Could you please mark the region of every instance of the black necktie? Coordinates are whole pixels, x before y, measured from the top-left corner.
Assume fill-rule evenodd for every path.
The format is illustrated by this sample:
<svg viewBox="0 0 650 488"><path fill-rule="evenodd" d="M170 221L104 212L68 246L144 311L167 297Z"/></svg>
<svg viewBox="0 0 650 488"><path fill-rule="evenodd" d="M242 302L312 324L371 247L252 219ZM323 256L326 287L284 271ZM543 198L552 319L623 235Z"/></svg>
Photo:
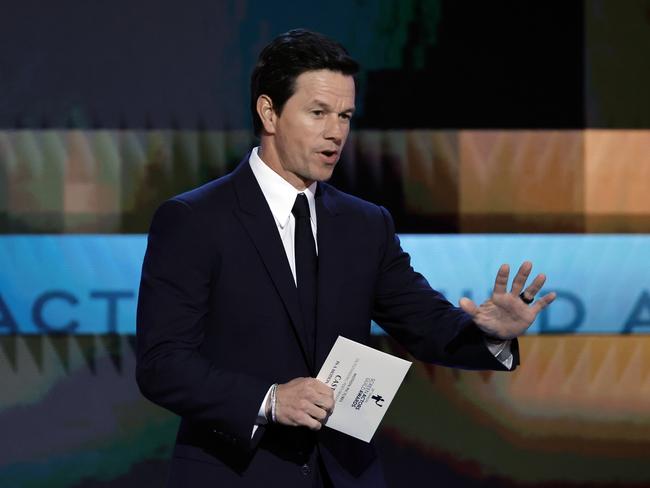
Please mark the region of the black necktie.
<svg viewBox="0 0 650 488"><path fill-rule="evenodd" d="M302 313L310 348L315 348L315 331L317 284L317 257L315 243L310 220L310 212L307 197L301 192L297 197L292 210L295 220L295 234L294 238L295 248L296 281Z"/></svg>

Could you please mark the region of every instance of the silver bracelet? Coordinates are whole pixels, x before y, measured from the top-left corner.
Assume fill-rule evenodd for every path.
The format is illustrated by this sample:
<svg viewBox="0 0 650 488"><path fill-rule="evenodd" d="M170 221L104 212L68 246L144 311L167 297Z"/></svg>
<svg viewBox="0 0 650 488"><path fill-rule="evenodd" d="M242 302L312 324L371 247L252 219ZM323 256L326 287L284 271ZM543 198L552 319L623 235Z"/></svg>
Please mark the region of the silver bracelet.
<svg viewBox="0 0 650 488"><path fill-rule="evenodd" d="M271 404L271 420L274 424L275 423L277 422L276 415L276 392L278 385L277 383L272 385L270 394Z"/></svg>

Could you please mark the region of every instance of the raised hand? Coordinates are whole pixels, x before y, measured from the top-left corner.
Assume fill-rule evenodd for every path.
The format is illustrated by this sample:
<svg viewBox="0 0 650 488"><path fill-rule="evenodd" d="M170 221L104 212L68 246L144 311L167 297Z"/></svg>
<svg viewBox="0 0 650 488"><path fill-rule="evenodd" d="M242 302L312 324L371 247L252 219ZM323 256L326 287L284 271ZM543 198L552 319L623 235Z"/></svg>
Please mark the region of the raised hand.
<svg viewBox="0 0 650 488"><path fill-rule="evenodd" d="M460 307L472 316L480 329L490 337L505 340L517 337L524 333L533 322L541 310L550 304L557 295L553 292L549 293L532 302L546 280L545 274L538 274L529 286L524 287L532 269L532 263L526 260L520 267L513 281L510 292L507 291L507 286L509 274L509 265L504 264L499 268L495 282L492 296L478 307L470 298L463 297L460 301Z"/></svg>
<svg viewBox="0 0 650 488"><path fill-rule="evenodd" d="M276 421L281 424L292 426L305 426L313 430L319 430L334 409L334 399L333 390L322 382L314 378L296 378L284 384L280 384L277 388L276 399Z"/></svg>

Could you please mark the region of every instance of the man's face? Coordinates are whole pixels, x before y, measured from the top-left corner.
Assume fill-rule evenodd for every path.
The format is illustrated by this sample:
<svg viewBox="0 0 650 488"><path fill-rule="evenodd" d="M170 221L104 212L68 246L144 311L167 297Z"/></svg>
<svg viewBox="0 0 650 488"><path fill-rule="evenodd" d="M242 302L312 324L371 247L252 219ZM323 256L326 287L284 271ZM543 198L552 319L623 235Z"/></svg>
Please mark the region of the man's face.
<svg viewBox="0 0 650 488"><path fill-rule="evenodd" d="M279 161L272 162L265 160L268 164L295 187L303 188L315 181L324 181L330 178L339 158L350 129L350 119L354 110L355 86L353 77L329 70L320 70L304 72L296 78L294 93L286 102L280 115L276 115L273 138L273 145Z"/></svg>

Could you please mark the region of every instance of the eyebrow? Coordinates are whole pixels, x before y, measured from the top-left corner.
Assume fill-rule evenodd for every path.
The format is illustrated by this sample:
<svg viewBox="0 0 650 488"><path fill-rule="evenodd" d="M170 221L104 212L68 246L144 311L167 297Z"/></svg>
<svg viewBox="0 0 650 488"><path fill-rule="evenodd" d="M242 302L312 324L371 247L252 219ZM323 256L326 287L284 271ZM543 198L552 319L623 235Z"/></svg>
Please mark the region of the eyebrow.
<svg viewBox="0 0 650 488"><path fill-rule="evenodd" d="M311 103L329 111L333 111L331 106L325 102L319 100L315 100ZM352 106L352 107L347 108L340 112L338 113L346 113L353 114L355 111L356 106Z"/></svg>

